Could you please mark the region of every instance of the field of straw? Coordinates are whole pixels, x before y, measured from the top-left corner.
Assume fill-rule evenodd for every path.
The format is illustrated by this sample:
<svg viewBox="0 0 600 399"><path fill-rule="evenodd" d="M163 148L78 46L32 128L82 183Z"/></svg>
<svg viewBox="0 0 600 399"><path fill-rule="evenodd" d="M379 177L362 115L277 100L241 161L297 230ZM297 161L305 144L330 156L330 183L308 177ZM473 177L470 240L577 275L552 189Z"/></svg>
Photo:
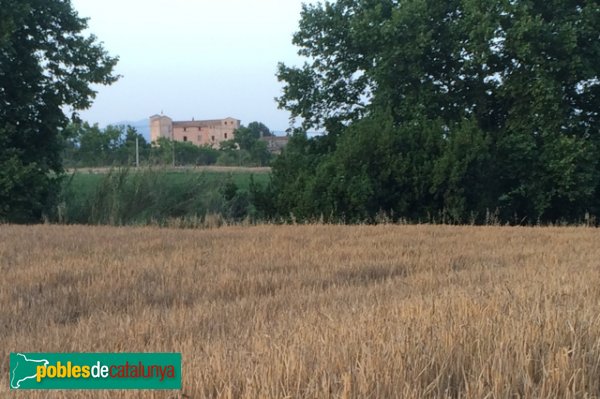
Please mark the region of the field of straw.
<svg viewBox="0 0 600 399"><path fill-rule="evenodd" d="M0 397L5 398L476 398L600 398L600 234L596 229L421 226L282 226L228 227L212 230L59 226L0 226L0 376ZM8 391L8 352L48 352L173 351L182 353L183 391Z"/></svg>

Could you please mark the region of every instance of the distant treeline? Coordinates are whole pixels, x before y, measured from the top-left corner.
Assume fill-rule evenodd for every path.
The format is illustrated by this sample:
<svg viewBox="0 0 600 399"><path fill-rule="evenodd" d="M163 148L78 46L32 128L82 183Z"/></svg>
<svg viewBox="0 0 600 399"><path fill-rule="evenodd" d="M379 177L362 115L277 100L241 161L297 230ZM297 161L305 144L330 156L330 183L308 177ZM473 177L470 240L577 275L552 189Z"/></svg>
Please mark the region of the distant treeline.
<svg viewBox="0 0 600 399"><path fill-rule="evenodd" d="M93 125L86 123L69 124L62 132L63 144L62 155L64 166L68 168L110 166L134 166L136 162L136 139L140 165L212 165L237 166L267 166L271 159L271 155L267 149L267 144L259 139L261 136L270 135L270 131L263 123L253 122L246 127L242 126L234 133L234 139L221 142L219 148L214 148L208 145L198 146L188 142L180 142L162 138L152 145L132 126L114 126L110 125L102 130L97 124Z"/></svg>

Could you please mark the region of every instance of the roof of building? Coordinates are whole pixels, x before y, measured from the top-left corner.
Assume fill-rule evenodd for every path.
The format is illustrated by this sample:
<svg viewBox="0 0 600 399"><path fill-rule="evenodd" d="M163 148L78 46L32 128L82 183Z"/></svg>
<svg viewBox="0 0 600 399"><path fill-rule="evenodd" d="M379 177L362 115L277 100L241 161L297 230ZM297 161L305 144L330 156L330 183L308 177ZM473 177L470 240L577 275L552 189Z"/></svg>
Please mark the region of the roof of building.
<svg viewBox="0 0 600 399"><path fill-rule="evenodd" d="M151 116L150 115L150 119L165 118L170 119L172 119L165 115L161 115L155 114Z"/></svg>
<svg viewBox="0 0 600 399"><path fill-rule="evenodd" d="M174 127L209 127L217 125L221 125L222 121L223 120L200 120L198 121L174 121L173 124Z"/></svg>
<svg viewBox="0 0 600 399"><path fill-rule="evenodd" d="M227 117L229 118L210 120L203 120L181 121L173 121L173 127L204 127L219 126L225 121L232 121L241 122L238 120L233 118Z"/></svg>
<svg viewBox="0 0 600 399"><path fill-rule="evenodd" d="M156 114L151 116L150 115L150 120L165 118L169 119L172 123L174 127L180 127L184 128L193 127L208 127L221 126L224 121L230 122L229 121L241 122L240 120L233 118L229 117L221 119L207 120L202 120L180 121L172 121L172 119L165 115L161 114L161 115Z"/></svg>

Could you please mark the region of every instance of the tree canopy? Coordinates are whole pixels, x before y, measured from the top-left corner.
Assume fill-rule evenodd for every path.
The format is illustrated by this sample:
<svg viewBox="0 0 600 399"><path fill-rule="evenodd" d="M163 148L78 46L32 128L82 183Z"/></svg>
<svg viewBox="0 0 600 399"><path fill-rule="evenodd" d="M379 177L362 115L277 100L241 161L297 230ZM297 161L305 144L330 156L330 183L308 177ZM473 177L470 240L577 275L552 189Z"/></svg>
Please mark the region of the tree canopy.
<svg viewBox="0 0 600 399"><path fill-rule="evenodd" d="M259 139L262 137L272 136L270 129L264 123L254 121L247 126L241 126L234 131L234 138L221 143L221 149L225 152L219 159L218 163L222 165L237 165L266 166L270 162L271 155L268 150L266 142Z"/></svg>
<svg viewBox="0 0 600 399"><path fill-rule="evenodd" d="M92 84L112 84L118 77L112 71L118 59L108 54L94 36L82 33L87 27L86 19L80 18L68 0L0 0L0 220L19 222L39 221L44 213L48 211L57 192L58 179L62 171L61 150L61 131L67 124L69 118L64 111L73 113L89 107L95 94Z"/></svg>
<svg viewBox="0 0 600 399"><path fill-rule="evenodd" d="M314 217L321 213L348 220L372 220L382 212L397 218L484 222L491 217L515 223L533 223L541 221L575 220L600 211L600 168L598 157L600 142L600 5L594 1L519 1L493 0L488 2L412 0L341 0L303 6L299 30L292 40L307 61L300 68L279 64L278 77L285 85L278 104L303 122L304 129L325 128L329 137L313 140L294 140L275 165L274 184L280 191L277 204L280 214L294 213ZM289 160L299 156L311 158L306 168L294 169ZM309 141L324 141L320 146Z"/></svg>

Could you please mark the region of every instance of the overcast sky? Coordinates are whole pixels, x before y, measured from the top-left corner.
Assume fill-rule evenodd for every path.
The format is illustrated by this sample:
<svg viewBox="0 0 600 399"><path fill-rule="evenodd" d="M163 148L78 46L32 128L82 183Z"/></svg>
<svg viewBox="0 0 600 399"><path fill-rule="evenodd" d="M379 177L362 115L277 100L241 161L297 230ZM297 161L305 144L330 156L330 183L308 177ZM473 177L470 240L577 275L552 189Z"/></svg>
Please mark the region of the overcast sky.
<svg viewBox="0 0 600 399"><path fill-rule="evenodd" d="M91 108L80 113L84 120L102 125L126 120L136 121L161 112L176 120L203 119L216 119L230 116L242 120L243 125L255 120L263 122L273 130L285 130L288 126L288 113L278 109L273 97L280 95L281 87L275 76L277 61L298 65L302 60L296 55L297 49L291 43L292 34L297 30L302 3L309 0L132 0L72 0L72 4L82 17L89 17L89 31L97 36L109 53L121 57L116 72L124 76L112 86L99 87L97 97Z"/></svg>

